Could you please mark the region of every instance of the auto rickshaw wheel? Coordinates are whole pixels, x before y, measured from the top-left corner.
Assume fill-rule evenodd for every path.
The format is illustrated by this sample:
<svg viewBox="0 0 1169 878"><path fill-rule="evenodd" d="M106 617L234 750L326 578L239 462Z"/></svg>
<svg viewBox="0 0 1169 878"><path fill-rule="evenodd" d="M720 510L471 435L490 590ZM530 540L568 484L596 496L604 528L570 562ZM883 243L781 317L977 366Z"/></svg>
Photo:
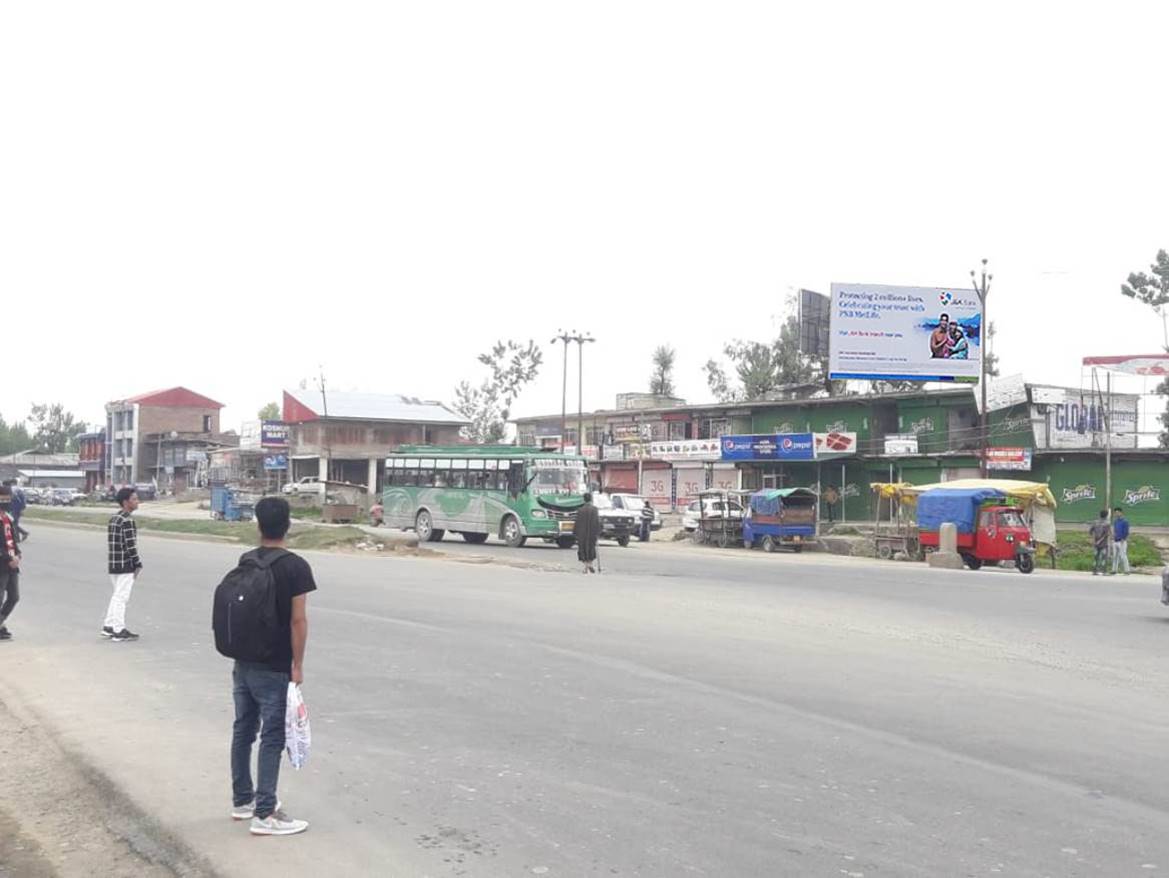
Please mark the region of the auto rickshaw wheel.
<svg viewBox="0 0 1169 878"><path fill-rule="evenodd" d="M1024 574L1029 574L1033 572L1035 568L1034 556L1030 554L1020 554L1016 561L1016 565L1020 572Z"/></svg>

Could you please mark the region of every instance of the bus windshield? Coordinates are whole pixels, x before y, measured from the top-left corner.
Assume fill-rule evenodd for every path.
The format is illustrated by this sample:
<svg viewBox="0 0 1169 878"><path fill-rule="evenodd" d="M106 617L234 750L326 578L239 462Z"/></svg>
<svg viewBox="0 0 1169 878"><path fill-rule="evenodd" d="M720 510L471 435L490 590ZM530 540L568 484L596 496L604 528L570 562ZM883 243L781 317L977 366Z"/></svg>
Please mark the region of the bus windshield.
<svg viewBox="0 0 1169 878"><path fill-rule="evenodd" d="M587 476L584 464L578 461L551 460L538 460L533 463L529 491L534 495L579 495L586 490Z"/></svg>

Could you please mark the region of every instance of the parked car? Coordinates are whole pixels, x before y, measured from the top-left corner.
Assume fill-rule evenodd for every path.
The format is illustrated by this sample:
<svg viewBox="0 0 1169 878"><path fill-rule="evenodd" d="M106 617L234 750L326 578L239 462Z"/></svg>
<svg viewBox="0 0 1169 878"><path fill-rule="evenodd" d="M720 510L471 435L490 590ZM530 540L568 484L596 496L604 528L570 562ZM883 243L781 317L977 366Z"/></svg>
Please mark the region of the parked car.
<svg viewBox="0 0 1169 878"><path fill-rule="evenodd" d="M42 489L30 486L23 486L19 489L24 493L26 503L30 505L38 505L46 502Z"/></svg>
<svg viewBox="0 0 1169 878"><path fill-rule="evenodd" d="M694 500L687 507L682 516L682 525L685 531L694 531L698 529L700 519L704 511L701 506L699 500ZM714 500L707 499L705 512L707 517L714 517L724 512L724 501ZM729 509L729 514L732 519L741 519L743 514L743 507L737 500L729 500L726 505Z"/></svg>
<svg viewBox="0 0 1169 878"><path fill-rule="evenodd" d="M152 483L138 483L132 486L140 501L144 502L149 501L153 501L157 499L157 491L156 486Z"/></svg>
<svg viewBox="0 0 1169 878"><path fill-rule="evenodd" d="M639 517L635 517L632 513L615 507L611 497L605 494L595 494L594 499L594 504L598 510L601 528L600 539L611 539L616 541L620 546L625 547L630 543L632 534L636 533Z"/></svg>
<svg viewBox="0 0 1169 878"><path fill-rule="evenodd" d="M324 496L326 489L326 484L317 477L313 476L306 476L294 482L290 482L285 484L282 489L283 493L291 495L312 494L319 496Z"/></svg>
<svg viewBox="0 0 1169 878"><path fill-rule="evenodd" d="M652 531L660 530L662 526L662 520L660 515L645 498L634 494L619 493L610 495L614 508L631 512L637 519L636 532L639 540L643 542L648 541Z"/></svg>
<svg viewBox="0 0 1169 878"><path fill-rule="evenodd" d="M75 501L73 489L66 488L54 488L50 490L48 501L52 506L71 506Z"/></svg>

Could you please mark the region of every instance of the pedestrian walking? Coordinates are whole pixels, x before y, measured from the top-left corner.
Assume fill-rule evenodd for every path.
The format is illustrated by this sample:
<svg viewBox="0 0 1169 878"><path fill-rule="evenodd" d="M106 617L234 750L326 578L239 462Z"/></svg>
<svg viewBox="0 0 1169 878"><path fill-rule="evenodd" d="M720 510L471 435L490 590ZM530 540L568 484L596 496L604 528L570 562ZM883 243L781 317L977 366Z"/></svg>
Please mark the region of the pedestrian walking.
<svg viewBox="0 0 1169 878"><path fill-rule="evenodd" d="M8 640L13 638L5 623L20 599L19 587L21 555L17 528L11 514L13 494L11 486L2 486L0 490L0 600L0 640Z"/></svg>
<svg viewBox="0 0 1169 878"><path fill-rule="evenodd" d="M599 511L593 503L593 497L590 491L583 495L584 503L577 512L574 525L574 534L577 542L578 558L584 566L583 572L587 574L597 572L594 566L597 562L597 545L600 533L600 522Z"/></svg>
<svg viewBox="0 0 1169 878"><path fill-rule="evenodd" d="M138 640L140 636L126 628L125 615L133 587L143 567L137 547L137 527L131 516L139 505L138 495L132 487L122 487L114 497L119 506L119 511L110 518L107 529L108 569L112 586L112 593L101 633L103 637L119 642Z"/></svg>
<svg viewBox="0 0 1169 878"><path fill-rule="evenodd" d="M1092 541L1095 554L1093 570L1093 576L1107 572L1109 546L1111 535L1111 528L1109 524L1107 510L1101 510L1098 519L1089 527L1089 534Z"/></svg>
<svg viewBox="0 0 1169 878"><path fill-rule="evenodd" d="M11 488L11 499L10 516L14 525L18 541L24 541L28 539L29 533L20 523L23 512L27 506L27 497L24 491L13 479L4 483Z"/></svg>
<svg viewBox="0 0 1169 878"><path fill-rule="evenodd" d="M285 722L290 684L302 685L308 628L306 594L317 589L310 564L284 547L291 520L289 504L283 498L265 497L256 504L254 512L259 530L260 546L240 557L239 565L227 575L214 594L213 627L219 653L235 659L232 677L235 714L230 758L233 795L232 819L251 820L250 832L255 835L290 835L306 831L309 822L291 817L281 807L277 792L281 756L285 746ZM259 733L256 784L251 771L252 750Z"/></svg>
<svg viewBox="0 0 1169 878"><path fill-rule="evenodd" d="M1116 575L1121 565L1125 575L1131 575L1131 568L1128 556L1128 541L1130 533L1130 524L1124 514L1122 507L1116 507L1114 511L1112 530L1113 534L1113 544L1112 575Z"/></svg>

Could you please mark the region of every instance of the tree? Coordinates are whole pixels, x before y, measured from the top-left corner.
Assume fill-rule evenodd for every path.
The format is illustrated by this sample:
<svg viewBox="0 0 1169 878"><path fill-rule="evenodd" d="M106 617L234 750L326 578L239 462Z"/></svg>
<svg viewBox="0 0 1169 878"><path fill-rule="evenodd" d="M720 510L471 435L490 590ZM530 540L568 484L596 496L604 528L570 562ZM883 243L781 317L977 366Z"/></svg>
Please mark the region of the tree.
<svg viewBox="0 0 1169 878"><path fill-rule="evenodd" d="M1169 354L1169 252L1163 249L1158 251L1155 263L1150 266L1150 273L1130 273L1126 283L1121 285L1121 295L1137 300L1152 308L1161 319L1163 331L1163 349ZM1167 398L1166 410L1158 417L1163 429L1159 437L1159 444L1163 447L1169 448L1169 378L1158 384L1155 392Z"/></svg>
<svg viewBox="0 0 1169 878"><path fill-rule="evenodd" d="M675 388L673 380L673 371L676 355L675 349L667 345L659 345L653 353L653 364L654 370L650 379L650 393L660 396L674 396Z"/></svg>
<svg viewBox="0 0 1169 878"><path fill-rule="evenodd" d="M822 361L807 356L799 350L799 327L797 317L791 316L782 325L778 337L770 342L751 342L736 340L724 345L722 353L729 362L738 383L732 384L725 367L715 359L708 360L705 366L708 386L714 396L721 402L749 399L761 399L784 386L820 383L827 372Z"/></svg>
<svg viewBox="0 0 1169 878"><path fill-rule="evenodd" d="M86 431L86 425L76 421L72 413L65 411L61 403L33 405L28 421L33 427L32 443L51 453L60 453L68 451L76 451L78 446L77 437Z"/></svg>
<svg viewBox="0 0 1169 878"><path fill-rule="evenodd" d="M257 415L260 420L279 420L281 416L280 408L276 402L269 402L258 411Z"/></svg>
<svg viewBox="0 0 1169 878"><path fill-rule="evenodd" d="M461 431L463 437L478 443L497 443L504 438L511 408L523 387L536 377L543 360L542 350L529 340L526 347L516 341L497 342L490 352L478 356L478 361L490 370L490 375L477 385L462 380L455 389L455 410L472 423Z"/></svg>
<svg viewBox="0 0 1169 878"><path fill-rule="evenodd" d="M34 443L32 438L29 434L24 422L18 422L9 426L1 415L0 417L0 455L6 455L28 450Z"/></svg>

